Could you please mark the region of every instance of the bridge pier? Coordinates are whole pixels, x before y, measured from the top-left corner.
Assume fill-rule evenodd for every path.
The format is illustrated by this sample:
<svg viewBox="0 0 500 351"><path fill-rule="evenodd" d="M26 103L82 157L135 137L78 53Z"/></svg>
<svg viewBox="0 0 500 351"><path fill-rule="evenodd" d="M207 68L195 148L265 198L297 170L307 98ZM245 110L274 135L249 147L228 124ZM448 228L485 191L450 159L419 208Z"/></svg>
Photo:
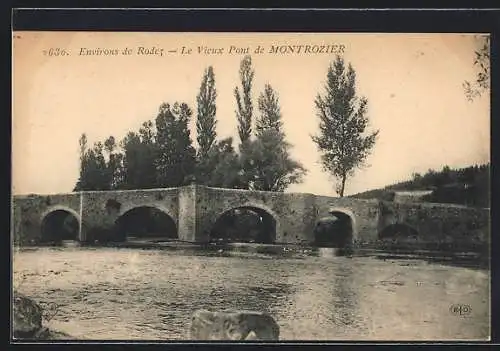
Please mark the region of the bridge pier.
<svg viewBox="0 0 500 351"><path fill-rule="evenodd" d="M197 190L195 185L179 188L178 207L178 236L180 241L196 242L200 239L197 234Z"/></svg>

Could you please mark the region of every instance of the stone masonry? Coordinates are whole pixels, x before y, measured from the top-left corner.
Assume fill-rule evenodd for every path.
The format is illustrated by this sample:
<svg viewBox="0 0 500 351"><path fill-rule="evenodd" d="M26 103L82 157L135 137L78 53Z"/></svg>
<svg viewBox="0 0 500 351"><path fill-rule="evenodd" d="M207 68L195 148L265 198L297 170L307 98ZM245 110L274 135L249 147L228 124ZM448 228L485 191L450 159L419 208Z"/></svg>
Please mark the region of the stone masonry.
<svg viewBox="0 0 500 351"><path fill-rule="evenodd" d="M247 207L262 211L271 216L275 222L275 243L306 244L314 242L314 228L318 220L334 210L348 215L351 219L354 245L370 244L376 241L380 232L389 226L396 224L403 224L412 228L425 240L489 243L489 210L469 208L455 205L424 203L402 203L321 196L303 193L283 193L214 188L196 185L186 187L162 189L111 191L88 191L68 194L13 196L13 207L12 227L15 243L25 243L40 240L42 220L53 211L64 210L75 216L79 223L79 240L83 242L95 239L100 230L113 227L117 219L128 211L141 206L155 207L172 218L176 225L179 240L189 242L208 242L211 229L220 216L231 209ZM107 205L111 201L119 206L110 212Z"/></svg>

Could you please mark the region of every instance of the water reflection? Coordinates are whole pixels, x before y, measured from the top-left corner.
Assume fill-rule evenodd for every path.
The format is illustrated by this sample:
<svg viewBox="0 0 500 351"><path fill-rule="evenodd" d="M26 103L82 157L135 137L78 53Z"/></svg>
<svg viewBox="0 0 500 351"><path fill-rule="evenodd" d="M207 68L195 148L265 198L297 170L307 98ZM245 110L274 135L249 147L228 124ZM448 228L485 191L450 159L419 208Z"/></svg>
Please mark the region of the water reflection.
<svg viewBox="0 0 500 351"><path fill-rule="evenodd" d="M333 313L330 317L330 324L335 325L339 328L337 330L339 334L346 334L346 329L350 330L354 328L360 329L363 325L358 310L358 298L357 291L355 287L354 276L355 273L350 262L344 260L343 264L340 265L338 270L333 279L331 292L329 296L329 301L325 301L325 303L330 303L333 309Z"/></svg>
<svg viewBox="0 0 500 351"><path fill-rule="evenodd" d="M344 335L348 335L354 329L362 332L363 325L359 314L357 310L358 298L355 286L354 273L351 260L343 256L339 256L336 250L330 248L317 250L319 257L312 262L316 267L314 273L310 272L305 276L295 276L293 284L300 286L290 298L288 305L281 312L283 316L296 314L297 318L288 322L284 327L286 337L292 339L300 339L304 330L310 330L312 338L325 340L342 339ZM321 329L315 329L317 325L321 325ZM314 316L314 320L309 320L310 316Z"/></svg>

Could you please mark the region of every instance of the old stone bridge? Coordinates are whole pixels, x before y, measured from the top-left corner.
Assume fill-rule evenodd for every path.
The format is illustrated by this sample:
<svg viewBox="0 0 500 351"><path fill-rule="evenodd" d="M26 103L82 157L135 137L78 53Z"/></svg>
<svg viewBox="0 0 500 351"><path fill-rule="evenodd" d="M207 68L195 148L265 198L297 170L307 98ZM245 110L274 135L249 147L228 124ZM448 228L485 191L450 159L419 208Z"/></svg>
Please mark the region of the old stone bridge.
<svg viewBox="0 0 500 351"><path fill-rule="evenodd" d="M98 240L109 229L115 228L120 221L141 208L155 208L167 218L171 225L170 236L179 241L192 242L207 242L211 240L215 224L224 214L237 209L251 209L260 216L260 220L267 223L270 234L268 243L313 244L317 239L317 226L324 218L332 215L346 222L350 230L349 239L356 246L375 242L391 232L395 233L404 229L411 234L409 238L420 242L463 243L469 244L489 242L489 210L468 208L463 206L441 204L384 202L376 200L364 200L346 197L342 198L322 196L304 193L282 193L213 188L196 185L186 187L144 190L102 191L88 191L63 194L14 196L13 201L12 229L15 243L43 242L53 229L58 213L73 219L74 238L83 242Z"/></svg>

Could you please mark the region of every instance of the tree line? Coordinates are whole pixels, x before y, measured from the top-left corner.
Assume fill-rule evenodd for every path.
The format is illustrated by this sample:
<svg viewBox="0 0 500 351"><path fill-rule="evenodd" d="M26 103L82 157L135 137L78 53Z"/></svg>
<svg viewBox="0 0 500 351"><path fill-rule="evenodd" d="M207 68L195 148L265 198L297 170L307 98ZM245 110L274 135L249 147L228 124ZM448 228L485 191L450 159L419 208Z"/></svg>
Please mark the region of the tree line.
<svg viewBox="0 0 500 351"><path fill-rule="evenodd" d="M352 197L365 198L377 198L386 200L390 200L395 190L397 191L433 190L432 194L427 195L421 200L430 202L459 204L486 208L490 206L490 164L476 165L463 168L455 169L445 166L440 171L429 169L425 174L414 173L411 180L406 181L387 186L383 189L377 189L354 195Z"/></svg>
<svg viewBox="0 0 500 351"><path fill-rule="evenodd" d="M80 151L80 175L73 191L100 190L138 189L177 187L195 183L215 187L282 192L292 184L300 183L308 172L302 164L291 156L292 144L288 142L284 130L279 95L272 85L267 82L258 96L254 107L254 71L251 56L245 56L240 63L238 84L233 91L236 104L235 114L239 140L236 146L232 137L218 138L217 129L217 94L215 74L212 65L204 70L196 100L196 112L185 102L162 102L155 118L142 123L138 131L131 131L119 142L112 136L89 147L86 133L82 134L79 141ZM362 166L375 143L379 131L365 134L368 123L367 113L367 99L356 95L356 76L353 67L338 55L328 68L327 78L323 94L318 94L315 101L316 114L319 119L319 135L310 136L320 152L323 169L338 180L337 193L343 196L347 180L353 175L356 168ZM197 147L193 145L189 123L196 115Z"/></svg>

